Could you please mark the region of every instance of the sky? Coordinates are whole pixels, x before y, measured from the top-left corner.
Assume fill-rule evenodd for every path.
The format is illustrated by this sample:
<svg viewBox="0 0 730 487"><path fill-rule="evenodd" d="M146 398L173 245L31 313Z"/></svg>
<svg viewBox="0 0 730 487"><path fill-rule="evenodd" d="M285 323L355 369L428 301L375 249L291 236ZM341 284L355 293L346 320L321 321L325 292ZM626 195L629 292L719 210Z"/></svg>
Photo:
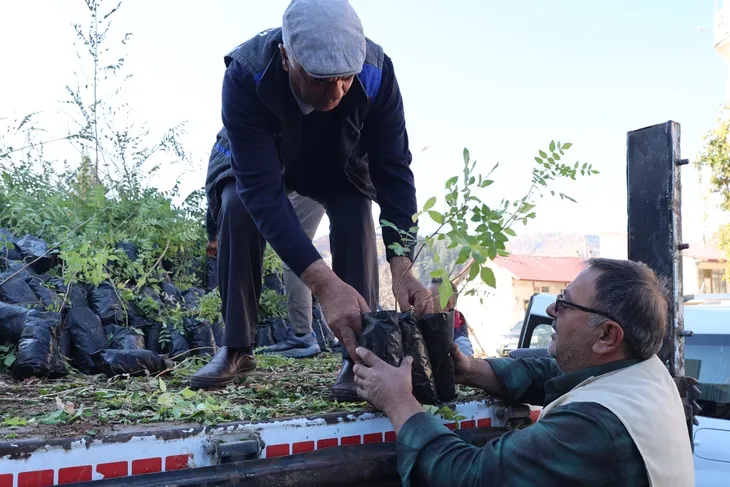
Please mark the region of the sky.
<svg viewBox="0 0 730 487"><path fill-rule="evenodd" d="M366 35L381 45L393 61L404 101L419 204L443 193L443 183L461 169L463 147L468 147L481 173L500 163L486 197L489 201L522 196L529 183L533 157L553 139L573 143L567 159L591 163L601 174L556 187L578 200L578 204L548 198L537 204L538 217L524 231L626 232L626 132L670 120L681 123L681 156L693 160L701 148L703 135L714 126L727 92L727 65L713 47L713 2L709 0L525 0L519 1L351 0L363 23ZM116 16L114 33L133 32L126 54L128 72L133 73L125 89L125 99L133 109L131 120L159 132L182 121L188 121L184 145L193 155L195 167L184 176L183 192L203 186L208 157L220 125L220 94L226 52L266 28L278 26L288 0L153 0L125 0ZM39 110L59 123L58 101L65 97L65 83L74 84L77 65L71 22L87 23L84 0L5 0L0 3L0 119ZM697 240L702 230L702 207L694 168L683 167L683 231L687 240ZM180 167L167 166L155 183L163 187L179 173ZM52 148L59 155L69 150L59 146ZM317 235L328 233L324 223Z"/></svg>

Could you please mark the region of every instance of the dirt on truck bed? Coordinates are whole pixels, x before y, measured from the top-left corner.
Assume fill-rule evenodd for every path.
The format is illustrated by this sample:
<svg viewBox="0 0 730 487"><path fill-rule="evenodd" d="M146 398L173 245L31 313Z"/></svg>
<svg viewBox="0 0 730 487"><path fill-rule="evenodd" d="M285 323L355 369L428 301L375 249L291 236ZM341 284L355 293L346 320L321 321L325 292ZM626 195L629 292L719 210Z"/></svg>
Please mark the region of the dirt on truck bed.
<svg viewBox="0 0 730 487"><path fill-rule="evenodd" d="M339 412L355 412L372 409L367 403L338 403L330 398L330 389L342 362L339 354L323 354L316 358L296 360L270 355L257 355L258 370L224 389L208 391L193 391L187 387L187 379L205 362L198 358L187 358L162 375L143 377L118 377L110 379L103 375L90 376L74 373L63 379L52 380L36 379L16 382L7 374L0 375L0 439L47 437L97 436L124 429L185 424L215 424L242 421L258 421L279 418ZM459 391L459 399L475 398L483 395L470 391Z"/></svg>

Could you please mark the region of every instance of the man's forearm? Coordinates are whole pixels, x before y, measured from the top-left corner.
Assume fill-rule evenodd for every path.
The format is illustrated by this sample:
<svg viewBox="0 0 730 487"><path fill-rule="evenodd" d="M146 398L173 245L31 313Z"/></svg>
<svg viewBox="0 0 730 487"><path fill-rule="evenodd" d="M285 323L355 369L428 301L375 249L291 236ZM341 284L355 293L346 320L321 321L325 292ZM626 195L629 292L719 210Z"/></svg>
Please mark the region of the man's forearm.
<svg viewBox="0 0 730 487"><path fill-rule="evenodd" d="M407 421L414 415L424 411L420 403L416 400L414 396L412 396L402 401L400 401L387 410L385 412L392 424L396 436L400 430Z"/></svg>
<svg viewBox="0 0 730 487"><path fill-rule="evenodd" d="M506 388L498 378L490 364L486 360L476 359L472 358L472 367L471 372L467 380L467 385L480 389L488 393L500 396L505 396L507 392Z"/></svg>
<svg viewBox="0 0 730 487"><path fill-rule="evenodd" d="M301 280L316 296L320 295L329 284L339 279L329 266L322 259L318 259L308 266L301 275Z"/></svg>

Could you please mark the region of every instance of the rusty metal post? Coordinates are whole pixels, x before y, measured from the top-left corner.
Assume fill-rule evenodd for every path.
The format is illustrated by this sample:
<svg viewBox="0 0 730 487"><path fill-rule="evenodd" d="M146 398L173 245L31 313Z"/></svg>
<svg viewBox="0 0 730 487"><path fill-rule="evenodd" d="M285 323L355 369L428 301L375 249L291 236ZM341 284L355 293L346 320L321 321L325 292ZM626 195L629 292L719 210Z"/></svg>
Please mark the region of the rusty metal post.
<svg viewBox="0 0 730 487"><path fill-rule="evenodd" d="M687 248L681 241L681 193L680 166L687 163L680 156L680 125L672 120L665 123L627 132L627 162L628 256L630 260L644 262L656 272L658 276L667 278L669 289L669 328L659 355L674 378L684 376L683 301L681 250Z"/></svg>

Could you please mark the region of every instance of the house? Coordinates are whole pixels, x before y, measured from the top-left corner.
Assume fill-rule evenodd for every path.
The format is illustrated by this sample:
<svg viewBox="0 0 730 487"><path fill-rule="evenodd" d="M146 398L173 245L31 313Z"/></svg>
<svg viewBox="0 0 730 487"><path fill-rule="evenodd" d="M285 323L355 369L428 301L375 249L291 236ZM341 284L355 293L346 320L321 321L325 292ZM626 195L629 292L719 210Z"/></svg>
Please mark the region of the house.
<svg viewBox="0 0 730 487"><path fill-rule="evenodd" d="M689 249L683 250L682 255L683 295L694 294L728 293L728 286L725 276L725 271L727 267L727 258L724 252L720 249L719 236L715 235L712 239L706 242L690 243Z"/></svg>
<svg viewBox="0 0 730 487"><path fill-rule="evenodd" d="M469 284L459 299L457 307L465 316L472 333L472 342L477 353L489 356L496 354L496 350L502 345L504 337L517 323L521 323L524 318L526 308L532 295L541 292L559 294L577 275L584 267L585 259L576 257L550 257L512 254L506 257L498 257L489 264L495 274L496 286L493 290L477 279Z"/></svg>

